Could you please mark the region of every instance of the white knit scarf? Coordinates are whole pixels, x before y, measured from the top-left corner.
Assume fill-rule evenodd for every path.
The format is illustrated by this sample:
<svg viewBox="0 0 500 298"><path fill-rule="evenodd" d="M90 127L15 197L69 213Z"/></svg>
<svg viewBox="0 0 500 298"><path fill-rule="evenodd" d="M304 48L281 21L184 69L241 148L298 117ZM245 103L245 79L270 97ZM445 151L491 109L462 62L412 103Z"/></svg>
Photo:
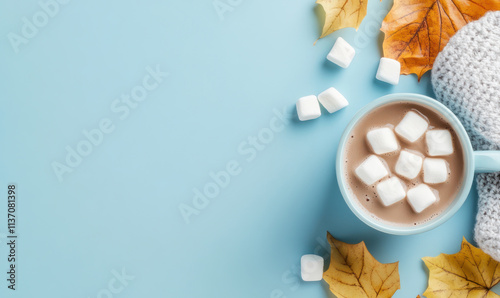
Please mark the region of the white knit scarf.
<svg viewBox="0 0 500 298"><path fill-rule="evenodd" d="M464 125L470 137L475 150L500 150L500 12L489 12L479 20L469 23L456 33L438 56L432 70L432 82L436 98L452 110L460 119ZM474 238L480 248L500 262L500 172L488 174L477 174L477 185L479 196Z"/></svg>

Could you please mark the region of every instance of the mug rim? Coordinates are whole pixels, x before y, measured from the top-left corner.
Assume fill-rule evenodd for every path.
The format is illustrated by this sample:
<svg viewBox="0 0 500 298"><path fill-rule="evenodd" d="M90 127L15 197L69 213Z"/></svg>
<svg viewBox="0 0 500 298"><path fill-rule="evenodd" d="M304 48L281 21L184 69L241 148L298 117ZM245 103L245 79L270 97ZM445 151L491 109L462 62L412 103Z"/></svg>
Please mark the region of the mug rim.
<svg viewBox="0 0 500 298"><path fill-rule="evenodd" d="M472 145L464 127L454 113L441 103L434 99L424 95L412 93L395 93L380 97L374 100L360 109L352 118L342 134L337 150L336 163L336 167L337 181L342 195L346 203L352 212L362 221L369 226L375 229L389 234L400 235L411 235L425 232L435 228L448 220L458 211L465 201L469 193L472 186L474 174L474 161ZM353 128L366 114L383 105L399 101L408 101L423 105L431 108L443 115L455 131L463 148L464 154L464 178L461 188L452 203L436 217L424 223L414 226L392 225L369 215L367 211L359 203L355 202L356 199L349 194L347 188L347 182L344 173L344 163L339 161L344 160L345 151L344 149L348 138Z"/></svg>

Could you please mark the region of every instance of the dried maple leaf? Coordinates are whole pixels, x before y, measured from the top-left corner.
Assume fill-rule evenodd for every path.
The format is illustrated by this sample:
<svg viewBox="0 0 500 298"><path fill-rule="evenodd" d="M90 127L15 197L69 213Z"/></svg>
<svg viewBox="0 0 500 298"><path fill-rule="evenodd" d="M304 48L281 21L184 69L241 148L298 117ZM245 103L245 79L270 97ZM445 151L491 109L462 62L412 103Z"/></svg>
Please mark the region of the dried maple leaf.
<svg viewBox="0 0 500 298"><path fill-rule="evenodd" d="M366 15L367 11L367 4L368 0L317 0L316 3L322 6L325 12L325 21L320 39L341 28L352 27L357 29Z"/></svg>
<svg viewBox="0 0 500 298"><path fill-rule="evenodd" d="M500 268L499 263L486 254L480 249L475 247L469 243L463 238L461 249L458 253L450 255L446 254L441 254L436 257L428 257L422 258L429 270L429 283L424 295L429 298L438 297L484 297L491 298L500 296L489 290L500 281Z"/></svg>
<svg viewBox="0 0 500 298"><path fill-rule="evenodd" d="M394 263L386 264L379 263L368 251L364 242L356 244L348 244L334 239L332 235L328 232L327 237L331 247L331 258L329 268L324 274L324 279L330 286L330 290L338 297L354 297L358 298L364 297L368 298L375 297L391 297L400 287L400 282L398 268L398 262Z"/></svg>
<svg viewBox="0 0 500 298"><path fill-rule="evenodd" d="M500 9L500 0L394 0L394 5L383 21L381 30L385 33L383 45L384 56L397 60L401 63L401 74L408 74L412 73L417 74L419 80L424 73L431 69L437 55L444 47L455 32L469 22L478 19L488 11Z"/></svg>

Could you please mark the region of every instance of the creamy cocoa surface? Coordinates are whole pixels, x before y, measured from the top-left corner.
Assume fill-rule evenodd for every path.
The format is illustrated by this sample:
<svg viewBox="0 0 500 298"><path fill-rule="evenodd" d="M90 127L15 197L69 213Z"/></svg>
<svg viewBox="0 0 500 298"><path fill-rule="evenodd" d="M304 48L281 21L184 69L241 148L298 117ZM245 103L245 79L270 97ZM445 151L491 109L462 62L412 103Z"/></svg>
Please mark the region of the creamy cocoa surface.
<svg viewBox="0 0 500 298"><path fill-rule="evenodd" d="M357 123L353 129L345 148L346 163L345 174L350 189L364 208L376 218L398 225L417 225L428 221L441 213L455 198L461 187L464 176L464 155L460 140L451 126L438 112L423 106L408 102L402 101L384 105L373 110ZM453 137L454 153L449 156L440 156L434 158L442 158L448 162L451 173L447 182L439 184L427 184L439 192L439 201L429 207L420 213L415 213L406 199L387 207L382 204L378 197L376 190L376 184L367 187L354 173L354 169L373 153L366 139L366 134L372 129L385 126L396 127L408 111L415 111L429 119L429 129L448 129ZM390 177L396 176L405 183L408 189L423 182L423 169L414 180L409 180L396 174L395 167L400 151L380 155L388 164L390 171ZM424 135L412 144L398 137L401 148L418 151L427 156L427 148Z"/></svg>

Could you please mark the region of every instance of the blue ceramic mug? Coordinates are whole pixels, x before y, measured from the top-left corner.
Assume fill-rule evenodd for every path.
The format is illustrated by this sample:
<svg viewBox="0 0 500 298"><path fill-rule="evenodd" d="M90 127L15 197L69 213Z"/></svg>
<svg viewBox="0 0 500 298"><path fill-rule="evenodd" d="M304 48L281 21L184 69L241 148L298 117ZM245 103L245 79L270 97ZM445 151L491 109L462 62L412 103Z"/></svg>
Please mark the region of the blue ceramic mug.
<svg viewBox="0 0 500 298"><path fill-rule="evenodd" d="M463 126L456 116L446 107L434 99L423 95L408 93L401 93L384 96L375 100L361 109L350 122L346 128L341 138L338 148L336 160L336 171L339 187L344 199L349 207L358 218L371 227L386 233L398 235L407 235L420 233L433 229L446 221L454 215L462 205L466 199L470 191L475 173L493 172L500 171L500 151L473 151L471 143L467 133ZM464 179L461 188L452 203L440 214L428 222L414 226L400 226L384 222L373 217L357 200L348 186L345 175L345 165L346 153L344 149L352 130L359 121L368 113L376 108L386 104L400 101L404 101L422 105L436 111L445 117L457 134L464 153L465 171Z"/></svg>

